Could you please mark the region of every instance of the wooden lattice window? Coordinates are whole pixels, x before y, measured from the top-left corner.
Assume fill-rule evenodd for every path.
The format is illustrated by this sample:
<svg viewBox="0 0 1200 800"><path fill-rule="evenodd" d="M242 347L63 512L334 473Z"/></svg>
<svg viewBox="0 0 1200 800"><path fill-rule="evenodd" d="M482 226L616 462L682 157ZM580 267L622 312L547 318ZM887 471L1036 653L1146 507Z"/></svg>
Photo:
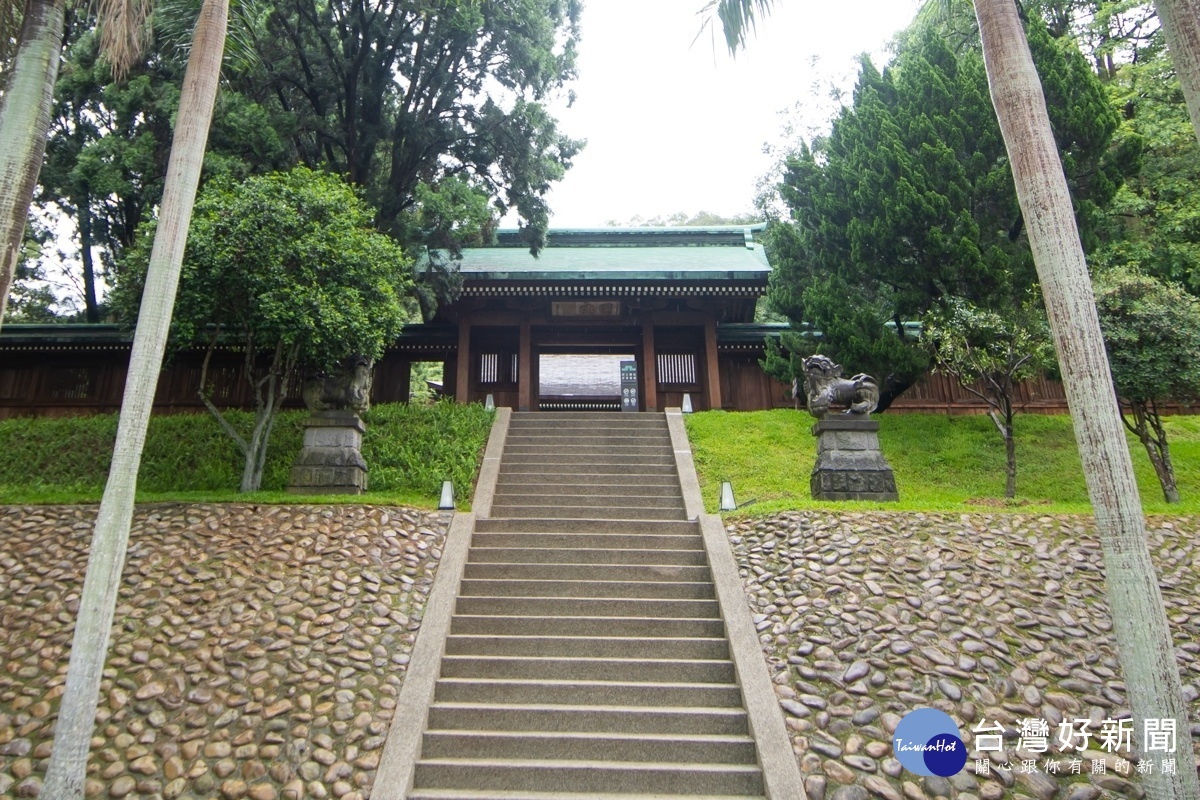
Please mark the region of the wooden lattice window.
<svg viewBox="0 0 1200 800"><path fill-rule="evenodd" d="M696 358L694 353L659 353L656 358L657 368L657 377L659 385L693 385L697 383Z"/></svg>
<svg viewBox="0 0 1200 800"><path fill-rule="evenodd" d="M479 384L486 386L515 385L518 379L518 355L514 353L480 353L479 358Z"/></svg>
<svg viewBox="0 0 1200 800"><path fill-rule="evenodd" d="M80 400L89 398L93 389L93 377L90 369L80 367L54 368L47 373L47 386L50 398L56 400Z"/></svg>

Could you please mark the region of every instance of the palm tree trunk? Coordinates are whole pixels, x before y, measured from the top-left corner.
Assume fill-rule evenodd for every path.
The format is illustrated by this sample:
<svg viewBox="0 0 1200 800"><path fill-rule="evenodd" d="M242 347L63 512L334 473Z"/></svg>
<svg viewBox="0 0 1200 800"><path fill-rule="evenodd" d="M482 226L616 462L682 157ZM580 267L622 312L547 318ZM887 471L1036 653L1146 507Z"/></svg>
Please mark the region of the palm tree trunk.
<svg viewBox="0 0 1200 800"><path fill-rule="evenodd" d="M1107 593L1125 681L1139 735L1145 719L1173 719L1179 732L1190 730L1172 643L1157 578L1150 558L1139 494L1112 384L1087 268L1057 147L1053 138L1042 90L1013 0L976 0L975 4L991 93L1011 163L1014 179L1045 300L1105 560ZM1183 744L1185 766L1174 775L1158 772L1143 776L1143 785L1153 800L1195 800L1200 792L1188 745Z"/></svg>
<svg viewBox="0 0 1200 800"><path fill-rule="evenodd" d="M2 322L23 241L29 208L41 167L51 119L54 86L56 82L64 31L65 0L33 0L26 7L20 34L20 45L14 58L8 84L0 101L0 233L3 250L0 254L0 324Z"/></svg>
<svg viewBox="0 0 1200 800"><path fill-rule="evenodd" d="M140 458L166 342L193 204L199 179L219 79L228 13L228 0L205 0L198 20L182 90L157 231L133 345L112 463L95 527L62 702L55 730L54 747L41 796L63 800L77 800L83 797L86 763L98 700L99 688L128 541Z"/></svg>
<svg viewBox="0 0 1200 800"><path fill-rule="evenodd" d="M1196 135L1200 140L1200 0L1155 0L1155 6L1164 29L1171 54L1172 61L1181 82L1185 99Z"/></svg>

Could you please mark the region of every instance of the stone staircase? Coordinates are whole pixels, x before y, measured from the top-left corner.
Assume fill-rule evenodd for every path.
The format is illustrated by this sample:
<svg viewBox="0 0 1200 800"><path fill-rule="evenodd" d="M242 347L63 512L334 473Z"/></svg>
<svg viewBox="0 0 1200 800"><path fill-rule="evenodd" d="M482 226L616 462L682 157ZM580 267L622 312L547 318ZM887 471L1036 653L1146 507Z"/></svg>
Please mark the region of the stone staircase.
<svg viewBox="0 0 1200 800"><path fill-rule="evenodd" d="M566 800L679 796L727 800L765 797L764 782L715 592L699 522L688 521L665 416L661 414L512 414L489 518L477 518L415 767L410 800L457 798L461 800Z"/></svg>

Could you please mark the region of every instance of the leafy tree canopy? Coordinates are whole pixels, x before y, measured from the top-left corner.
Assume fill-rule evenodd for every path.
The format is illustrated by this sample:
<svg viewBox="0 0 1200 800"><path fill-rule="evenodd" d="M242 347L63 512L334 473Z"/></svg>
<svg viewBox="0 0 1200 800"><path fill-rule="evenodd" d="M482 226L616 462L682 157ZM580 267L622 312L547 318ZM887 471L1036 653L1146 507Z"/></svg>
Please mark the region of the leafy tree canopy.
<svg viewBox="0 0 1200 800"><path fill-rule="evenodd" d="M1124 111L1118 138L1129 143L1127 147L1139 151L1139 168L1121 188L1111 206L1104 231L1107 242L1093 261L1101 268L1113 265L1135 264L1145 273L1186 286L1194 294L1200 294L1200 195L1195 190L1200 181L1200 151L1183 98L1182 91L1168 55L1161 49L1144 54L1143 60L1122 65L1108 85L1114 104Z"/></svg>
<svg viewBox="0 0 1200 800"><path fill-rule="evenodd" d="M903 323L917 320L942 298L958 297L984 308L1016 309L1035 274L1004 148L990 101L981 55L972 48L957 53L936 31L921 27L906 37L893 65L881 73L865 59L851 105L835 120L829 136L802 147L788 162L780 192L791 211L792 222L773 226L767 240L775 267L769 291L770 304L799 327L821 334L807 339L809 351L820 349L854 371L867 371L881 380L882 407L924 373L929 358ZM1042 73L1056 136L1077 201L1077 213L1084 231L1092 231L1097 208L1107 203L1118 186L1120 165L1107 151L1118 120L1086 61L1069 41L1053 39L1036 19L1029 26L1030 43Z"/></svg>
<svg viewBox="0 0 1200 800"><path fill-rule="evenodd" d="M378 357L413 315L409 261L395 243L372 228L373 211L339 178L300 167L289 172L252 177L239 184L225 179L209 182L197 199L172 326L174 340L179 347L204 342L216 334L245 340L247 346L268 352L278 346L294 351L299 363L319 368L331 367L349 356ZM129 274L114 291L116 306L127 320L135 316L146 247L140 246L131 259Z"/></svg>
<svg viewBox="0 0 1200 800"><path fill-rule="evenodd" d="M1121 398L1131 401L1191 400L1200 398L1200 302L1179 287L1126 268L1116 268L1102 273L1096 280L1096 299L1116 390Z"/></svg>
<svg viewBox="0 0 1200 800"><path fill-rule="evenodd" d="M417 203L416 187L457 175L493 200L500 215L514 208L530 228L530 243L539 246L549 219L544 197L552 182L559 180L582 144L561 134L542 102L575 75L575 47L582 4L579 0L539 0L413 3L406 0L331 1L287 0L272 7L257 45L265 74L252 76L244 89L264 100L269 97L296 120L292 142L302 163L327 166L367 189L367 196L379 209L377 221L381 229L395 233L401 214Z"/></svg>
<svg viewBox="0 0 1200 800"><path fill-rule="evenodd" d="M1161 404L1169 400L1189 402L1200 397L1200 302L1180 287L1124 267L1106 270L1096 279L1096 297L1101 326L1117 395L1127 403L1128 411L1122 410L1123 423L1142 442L1159 478L1167 502L1178 502L1180 498L1171 457L1167 432L1161 418Z"/></svg>
<svg viewBox="0 0 1200 800"><path fill-rule="evenodd" d="M299 369L332 370L352 357L378 358L415 313L408 259L391 239L373 228L373 211L339 178L300 167L289 172L252 177L239 184L223 178L209 182L196 201L172 324L174 347L208 346L199 388L200 398L247 457L241 490L252 491L259 487L269 437L276 415L297 380ZM247 436L235 429L217 406L206 380L209 358L218 344L230 344L244 351L243 375L254 390L256 406L253 428ZM143 235L114 291L114 304L126 319L135 318L151 237Z"/></svg>

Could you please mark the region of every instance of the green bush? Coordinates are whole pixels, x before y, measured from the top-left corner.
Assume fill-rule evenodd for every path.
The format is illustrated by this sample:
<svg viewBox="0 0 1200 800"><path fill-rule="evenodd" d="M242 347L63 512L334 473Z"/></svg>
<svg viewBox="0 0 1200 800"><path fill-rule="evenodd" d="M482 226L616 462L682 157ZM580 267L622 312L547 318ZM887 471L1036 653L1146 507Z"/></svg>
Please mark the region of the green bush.
<svg viewBox="0 0 1200 800"><path fill-rule="evenodd" d="M479 405L463 406L446 401L432 405L378 405L367 414L363 450L370 470L369 485L372 494L395 494L422 497L427 505L437 501L443 479L453 480L457 499L468 501L493 417ZM117 424L117 414L84 417L0 419L0 451L8 456L0 461L0 502L90 500L98 498L106 481ZM152 417L139 473L139 494L158 495L230 494L238 488L244 460L234 443L208 414L184 414ZM285 411L277 419L267 456L262 487L265 492L285 491L291 466L301 446L303 411ZM233 411L227 417L235 427L248 432L254 418L250 412Z"/></svg>

